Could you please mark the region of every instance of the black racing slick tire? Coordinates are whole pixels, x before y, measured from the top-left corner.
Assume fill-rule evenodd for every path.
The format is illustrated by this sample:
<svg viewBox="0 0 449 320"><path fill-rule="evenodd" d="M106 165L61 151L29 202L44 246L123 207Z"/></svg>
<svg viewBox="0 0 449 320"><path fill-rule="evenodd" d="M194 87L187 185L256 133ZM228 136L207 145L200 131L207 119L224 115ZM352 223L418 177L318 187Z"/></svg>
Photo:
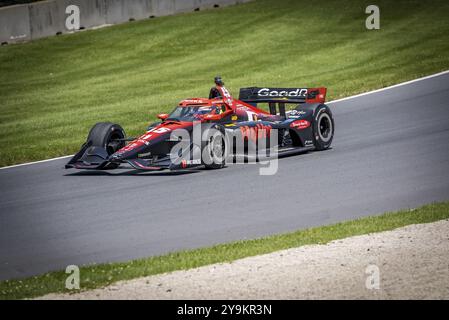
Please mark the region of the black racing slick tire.
<svg viewBox="0 0 449 320"><path fill-rule="evenodd" d="M124 129L120 125L107 122L101 122L94 125L90 131L88 136L87 141L90 141L92 146L103 147L107 152L109 156L114 153L120 149L125 146L125 141L126 135ZM103 168L105 169L115 169L120 165L117 163L110 163Z"/></svg>
<svg viewBox="0 0 449 320"><path fill-rule="evenodd" d="M335 126L333 117L331 112L328 106L324 105L320 105L316 110L314 116L313 126L312 130L313 130L314 143L316 150L320 151L328 149L331 146L334 134Z"/></svg>
<svg viewBox="0 0 449 320"><path fill-rule="evenodd" d="M202 136L203 140L202 145L202 163L206 169L220 169L225 166L226 156L226 141L225 130L223 126L219 124L214 124L204 129Z"/></svg>

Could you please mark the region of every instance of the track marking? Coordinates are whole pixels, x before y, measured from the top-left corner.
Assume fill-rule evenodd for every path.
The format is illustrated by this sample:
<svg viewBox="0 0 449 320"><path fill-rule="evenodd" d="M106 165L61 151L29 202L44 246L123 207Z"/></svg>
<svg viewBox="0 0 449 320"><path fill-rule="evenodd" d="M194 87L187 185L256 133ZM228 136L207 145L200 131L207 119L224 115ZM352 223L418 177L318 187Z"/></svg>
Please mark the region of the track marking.
<svg viewBox="0 0 449 320"><path fill-rule="evenodd" d="M416 79L404 82L386 87L374 90L343 98L331 101L330 102L326 102L326 104L330 104L348 100L364 96L371 94L380 92L399 87L411 84L417 82L429 79L443 75L448 74L449 70L446 70L446 71Z"/></svg>
<svg viewBox="0 0 449 320"><path fill-rule="evenodd" d="M53 158L47 159L38 161L25 163L14 165L4 167L0 167L0 170L12 168L19 167L23 166L36 164L43 163L51 161L58 160L71 157L74 155L66 155L68 156L64 156Z"/></svg>
<svg viewBox="0 0 449 320"><path fill-rule="evenodd" d="M364 96L371 94L380 92L407 85L417 82L429 79L443 75L449 74L449 69L438 73L423 77L404 82L386 87L374 90L343 98L327 102L325 104L330 104L348 100ZM36 164L72 157L72 155L65 156L54 158L31 162L8 166L4 167L0 167L0 170Z"/></svg>

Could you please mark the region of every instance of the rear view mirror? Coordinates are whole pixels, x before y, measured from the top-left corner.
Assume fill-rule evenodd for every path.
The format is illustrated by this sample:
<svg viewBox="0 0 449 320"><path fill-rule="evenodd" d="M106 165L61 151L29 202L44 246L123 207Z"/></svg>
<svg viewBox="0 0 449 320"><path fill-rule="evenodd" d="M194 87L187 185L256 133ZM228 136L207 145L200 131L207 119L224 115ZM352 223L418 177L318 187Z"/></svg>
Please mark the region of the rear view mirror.
<svg viewBox="0 0 449 320"><path fill-rule="evenodd" d="M169 115L164 113L160 114L158 114L157 117L158 118L163 121L168 118Z"/></svg>

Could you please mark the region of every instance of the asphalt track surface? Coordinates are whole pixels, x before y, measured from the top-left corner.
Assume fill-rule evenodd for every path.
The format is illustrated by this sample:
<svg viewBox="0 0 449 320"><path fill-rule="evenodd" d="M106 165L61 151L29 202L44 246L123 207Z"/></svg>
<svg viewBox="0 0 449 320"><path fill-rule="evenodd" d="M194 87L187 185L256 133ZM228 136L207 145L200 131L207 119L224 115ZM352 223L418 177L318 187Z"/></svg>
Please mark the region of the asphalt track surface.
<svg viewBox="0 0 449 320"><path fill-rule="evenodd" d="M254 164L233 165L218 171L201 170L173 173L137 173L129 168L111 172L84 172L63 169L66 159L0 170L0 280L24 277L61 269L72 264L79 265L126 260L242 239L248 239L377 214L397 209L414 207L435 201L449 200L449 73L440 76L330 104L335 116L336 132L332 149L280 159L277 174L270 176L259 175L259 166Z"/></svg>

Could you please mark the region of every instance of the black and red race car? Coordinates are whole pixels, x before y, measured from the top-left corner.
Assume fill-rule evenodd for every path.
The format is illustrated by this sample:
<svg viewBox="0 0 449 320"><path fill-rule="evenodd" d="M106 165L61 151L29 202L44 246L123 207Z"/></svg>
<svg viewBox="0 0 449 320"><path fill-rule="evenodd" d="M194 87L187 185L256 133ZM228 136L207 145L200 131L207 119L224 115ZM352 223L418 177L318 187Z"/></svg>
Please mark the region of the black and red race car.
<svg viewBox="0 0 449 320"><path fill-rule="evenodd" d="M282 88L252 87L240 89L239 99L234 99L224 85L220 77L215 77L215 86L210 91L209 98L194 98L182 100L170 114L158 114L160 121L149 126L144 134L136 138L126 138L125 132L120 125L107 122L98 123L94 125L80 151L72 157L65 167L80 169L115 169L121 164L126 163L139 170L158 170L167 169L174 170L202 166L213 169L223 168L229 159L233 161L240 157L245 159L261 157L261 149L265 149L264 158L283 156L301 153L311 150L321 150L328 149L332 142L334 131L334 121L330 108L325 104L326 88ZM262 103L267 104L267 111L257 107Z"/></svg>

